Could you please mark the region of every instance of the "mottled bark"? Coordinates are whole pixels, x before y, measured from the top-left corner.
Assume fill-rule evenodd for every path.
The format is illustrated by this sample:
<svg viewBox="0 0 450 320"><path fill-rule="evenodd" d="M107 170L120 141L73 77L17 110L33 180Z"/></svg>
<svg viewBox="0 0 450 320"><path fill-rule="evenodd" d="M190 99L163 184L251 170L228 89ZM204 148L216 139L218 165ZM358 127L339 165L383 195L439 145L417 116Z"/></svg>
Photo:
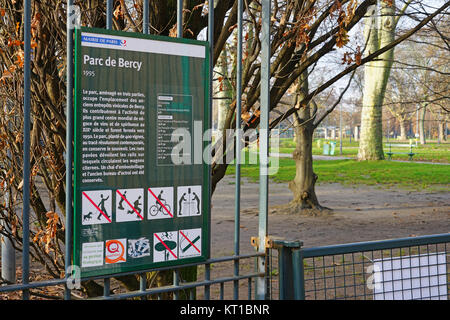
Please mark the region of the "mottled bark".
<svg viewBox="0 0 450 320"><path fill-rule="evenodd" d="M405 140L407 139L406 130L407 121L405 120L401 120L399 121L400 127L400 135L399 139L401 140Z"/></svg>
<svg viewBox="0 0 450 320"><path fill-rule="evenodd" d="M384 160L382 126L382 106L393 60L394 53L394 49L390 49L381 55L378 60L373 61L366 64L364 72L364 83L363 102L361 114L361 129L360 144L357 158L360 160ZM394 0L391 5L384 2L380 3L381 8L380 12L382 16L378 16L376 5L368 11L368 20L365 24L365 38L367 42L366 52L371 53L384 47L395 40L395 18L394 20L395 7Z"/></svg>
<svg viewBox="0 0 450 320"><path fill-rule="evenodd" d="M423 103L421 106L419 121L419 136L420 144L424 145L425 144L426 144L425 122L426 111L427 107L427 103Z"/></svg>

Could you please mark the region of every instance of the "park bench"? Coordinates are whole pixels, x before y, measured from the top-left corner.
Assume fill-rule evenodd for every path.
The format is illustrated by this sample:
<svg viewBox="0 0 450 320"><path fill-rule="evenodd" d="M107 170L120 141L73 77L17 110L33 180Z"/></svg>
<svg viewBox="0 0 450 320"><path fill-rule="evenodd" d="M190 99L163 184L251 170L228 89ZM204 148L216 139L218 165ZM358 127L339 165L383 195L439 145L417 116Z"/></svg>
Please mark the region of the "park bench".
<svg viewBox="0 0 450 320"><path fill-rule="evenodd" d="M397 154L406 154L409 156L409 160L412 161L412 159L415 154L412 148L415 146L411 144L386 144L386 147L389 147L389 151L387 152L386 153L388 157L388 161L392 159L392 155ZM392 152L392 148L410 148L409 151L410 152Z"/></svg>

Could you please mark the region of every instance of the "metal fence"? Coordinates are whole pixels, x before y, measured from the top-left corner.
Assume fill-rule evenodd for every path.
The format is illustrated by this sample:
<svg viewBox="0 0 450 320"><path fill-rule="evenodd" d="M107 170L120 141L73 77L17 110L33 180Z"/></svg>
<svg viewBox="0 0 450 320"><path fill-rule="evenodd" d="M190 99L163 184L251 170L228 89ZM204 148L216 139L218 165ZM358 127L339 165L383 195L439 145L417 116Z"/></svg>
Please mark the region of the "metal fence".
<svg viewBox="0 0 450 320"><path fill-rule="evenodd" d="M434 235L396 239L307 248L303 248L301 241L273 241L270 260L272 264L278 267L277 272L272 272L276 279L271 280L275 283L279 281L279 299L335 300L448 300L450 296L450 251L448 247L450 240L450 234Z"/></svg>
<svg viewBox="0 0 450 320"><path fill-rule="evenodd" d="M229 257L211 258L205 262L188 265L197 267L198 280L191 282L183 281L181 269L187 266L147 270L117 276L124 277L132 275L139 275L140 286L138 291L125 292L118 288L117 282L112 276L86 278L78 279L82 281L94 281L103 288L103 294L98 299L120 299L146 297L156 298L217 299L226 298L239 299L267 299L266 270L266 247L257 248L256 252L251 254L240 254L240 155L238 151L236 162L236 176L234 254ZM49 299L74 299L85 298L75 290L71 290L72 274L69 270L72 262L73 224L73 189L68 187L66 191L65 244L65 274L59 279L43 279L39 270L35 270L30 260L30 188L23 188L23 206L21 214L23 225L23 236L19 279L22 283L15 283L0 287L0 296L13 293L17 294L16 298L29 299L33 297ZM31 99L30 94L31 60L31 46L32 0L23 0L24 12L23 22L24 46L24 93L23 108L24 112L23 153L23 186L30 185L30 147ZM269 34L270 18L270 0L263 0L262 5L262 31L263 37L261 43L263 53L261 59L262 78L261 101L261 128L268 128L269 98L270 42ZM73 35L74 31L73 12L69 12L75 1L67 0L67 48L66 117L67 127L66 141L73 141L74 135L73 102L74 76ZM237 68L236 91L242 93L242 36L244 1L238 0L237 31L238 36L237 49ZM268 179L267 174L261 178L261 208L259 230L259 237L264 240L267 234L267 225ZM147 272L155 274L159 272L172 272L173 284L153 289L146 278ZM208 1L208 21L207 34L210 52L214 53L214 1ZM73 173L73 148L67 148L66 159L66 185L72 187ZM183 17L183 0L177 0L177 36L182 37ZM142 29L145 34L149 34L149 0L143 0L143 14ZM106 0L106 28L112 30L113 0ZM232 271L228 276L224 271L214 276L215 268L211 266L220 264L228 265L227 269ZM236 130L236 146L240 149L241 141L240 130ZM241 114L241 100L237 99L236 113ZM241 117L236 117L236 128L242 128ZM262 149L261 158L268 157L268 150ZM252 266L257 265L254 272L249 272L248 261ZM262 172L267 172L267 161L263 161ZM213 63L211 58L210 63L210 74L213 75ZM212 92L211 90L209 105L212 109ZM246 272L241 271L245 266ZM211 75L210 86L213 80Z"/></svg>
<svg viewBox="0 0 450 320"><path fill-rule="evenodd" d="M179 267L163 268L144 270L137 274L133 272L119 274L115 277L107 276L90 277L79 279L81 281L94 281L99 285L103 286L103 294L91 299L100 300L137 299L165 299L210 300L235 299L250 300L255 299L255 280L260 277L265 277L264 273L259 273L246 268L237 275L233 273L233 265L240 260L242 265L254 264L252 260L261 256L259 253L245 255L224 257L210 259L205 262L186 265ZM30 298L60 300L64 298L64 292L72 280L63 278L35 281L31 281L27 284L16 284L0 287L0 301L3 295L26 290ZM149 287L148 273L156 274L165 272L172 273L172 284L158 287ZM139 290L126 290L116 278L139 275L140 285ZM182 276L182 268L197 266L197 279L193 281L185 281ZM79 290L71 290L71 299L87 299L86 295ZM29 280L38 278L39 271L33 272L33 267L29 271L32 276ZM18 294L10 298L19 298Z"/></svg>

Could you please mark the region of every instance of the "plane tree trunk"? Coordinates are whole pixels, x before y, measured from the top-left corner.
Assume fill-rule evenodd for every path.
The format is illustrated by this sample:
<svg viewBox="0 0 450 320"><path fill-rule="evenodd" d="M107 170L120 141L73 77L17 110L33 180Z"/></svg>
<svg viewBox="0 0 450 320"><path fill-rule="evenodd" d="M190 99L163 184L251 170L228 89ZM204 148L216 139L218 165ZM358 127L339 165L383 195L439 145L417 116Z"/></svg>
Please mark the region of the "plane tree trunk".
<svg viewBox="0 0 450 320"><path fill-rule="evenodd" d="M289 187L293 194L293 199L289 204L289 210L293 213L299 213L308 212L315 213L324 209L319 203L315 190L315 185L318 178L313 169L313 158L312 154L313 136L315 128L314 121L317 108L314 102L306 105L299 105L302 98L308 91L308 82L307 75L302 75L300 79L300 84L297 85L295 106L297 110L294 114L294 127L296 146L292 156L296 164L296 173L294 179L289 182Z"/></svg>
<svg viewBox="0 0 450 320"><path fill-rule="evenodd" d="M364 83L363 102L361 114L361 129L360 144L357 158L360 160L379 160L384 159L382 125L382 106L390 73L394 55L394 48L380 55L380 59L367 63L364 70ZM390 4L380 1L381 11L381 17L378 17L376 5L368 11L368 22L365 23L364 30L365 37L367 44L366 52L369 53L376 51L395 40L395 22L394 15L395 7L394 3Z"/></svg>

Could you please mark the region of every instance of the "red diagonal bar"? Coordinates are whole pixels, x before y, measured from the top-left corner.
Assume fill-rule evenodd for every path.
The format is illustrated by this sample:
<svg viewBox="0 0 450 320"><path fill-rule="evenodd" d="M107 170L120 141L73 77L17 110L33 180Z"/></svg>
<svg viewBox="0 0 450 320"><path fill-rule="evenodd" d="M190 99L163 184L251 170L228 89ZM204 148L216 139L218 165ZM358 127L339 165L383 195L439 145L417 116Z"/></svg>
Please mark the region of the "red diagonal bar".
<svg viewBox="0 0 450 320"><path fill-rule="evenodd" d="M81 193L91 202L91 203L110 223L112 222L106 214L98 207L88 195L84 192Z"/></svg>
<svg viewBox="0 0 450 320"><path fill-rule="evenodd" d="M144 219L139 213L123 195L118 189L117 192L121 197L133 210L140 218L142 220Z"/></svg>
<svg viewBox="0 0 450 320"><path fill-rule="evenodd" d="M180 232L179 230L180 234L192 245L190 246L194 247L200 254L201 252L187 236L180 230ZM184 248L183 250L185 250Z"/></svg>
<svg viewBox="0 0 450 320"><path fill-rule="evenodd" d="M149 187L148 189L152 195L165 210L170 216L171 217L173 217L173 215L164 205L153 192Z"/></svg>
<svg viewBox="0 0 450 320"><path fill-rule="evenodd" d="M173 256L176 260L177 258L177 257L165 243L156 233L154 234L157 238L164 246Z"/></svg>

